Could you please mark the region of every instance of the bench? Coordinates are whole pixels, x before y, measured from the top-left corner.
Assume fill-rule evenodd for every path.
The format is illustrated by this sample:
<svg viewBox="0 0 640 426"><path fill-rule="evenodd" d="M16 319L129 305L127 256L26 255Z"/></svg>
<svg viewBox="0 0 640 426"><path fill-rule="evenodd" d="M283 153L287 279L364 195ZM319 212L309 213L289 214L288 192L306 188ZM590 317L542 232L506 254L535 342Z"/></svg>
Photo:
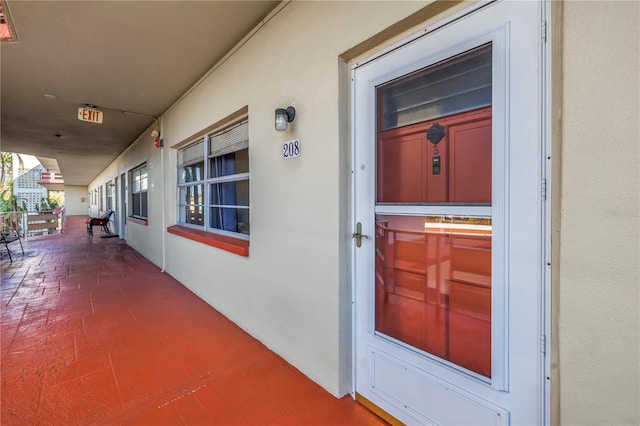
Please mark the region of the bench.
<svg viewBox="0 0 640 426"><path fill-rule="evenodd" d="M93 226L100 226L102 232L109 236L113 235L109 227L110 219L114 212L110 209L108 209L99 217L92 217L88 218L86 222L87 226L87 231L88 235L93 236Z"/></svg>

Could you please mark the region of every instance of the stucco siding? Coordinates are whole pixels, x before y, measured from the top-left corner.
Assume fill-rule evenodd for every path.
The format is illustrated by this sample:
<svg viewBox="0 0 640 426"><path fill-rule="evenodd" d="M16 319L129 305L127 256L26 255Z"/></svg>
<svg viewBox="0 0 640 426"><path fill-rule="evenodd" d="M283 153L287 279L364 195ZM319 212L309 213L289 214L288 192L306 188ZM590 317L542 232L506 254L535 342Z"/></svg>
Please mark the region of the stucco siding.
<svg viewBox="0 0 640 426"><path fill-rule="evenodd" d="M564 54L563 85L562 179L560 211L561 217L559 307L559 332L561 425L608 424L640 424L640 414L639 269L639 168L639 30L640 2L591 2L569 1L564 4L563 50Z"/></svg>
<svg viewBox="0 0 640 426"><path fill-rule="evenodd" d="M139 136L137 140L89 184L90 191L97 186L109 181L115 184L117 179L116 191L114 196L115 214L111 220L116 221L118 217L121 193L121 175L124 173L128 188L128 194L130 199L130 186L128 172L146 162L148 174L148 218L146 225L131 221L127 221L124 233L124 237L129 245L161 268L163 264L163 241L165 229L163 225L163 206L162 201L163 181L163 170L160 150L154 146L154 139L149 135L155 127L155 123ZM130 200L127 199L127 215L131 214ZM101 213L96 211L90 214L95 216ZM174 187L170 187L167 191L175 191ZM122 236L123 232L119 228L118 233ZM107 209L105 204L103 209Z"/></svg>
<svg viewBox="0 0 640 426"><path fill-rule="evenodd" d="M65 185L64 189L65 195L65 207L67 215L88 215L89 201L88 190L88 186L70 185Z"/></svg>
<svg viewBox="0 0 640 426"><path fill-rule="evenodd" d="M424 6L425 2L333 2L293 2L286 7L241 48L165 116L165 144L172 145L248 105L249 113L251 193L251 242L249 258L243 258L172 235L168 237L166 269L187 286L335 395L349 391L349 369L340 368L350 350L350 342L341 336L350 333L349 315L340 315L340 307L350 309L349 304L340 304L341 286L345 285L344 262L340 263L341 221L340 213L348 203L348 182L340 177L345 149L341 147L339 119L340 54ZM289 131L280 134L274 130L274 109L292 104L297 108L297 116ZM293 138L301 139L302 151L301 158L285 161L282 157L282 143ZM172 210L169 222L175 221L175 195L166 204ZM168 157L167 168L175 167L174 157ZM175 185L175 177L171 176L166 185Z"/></svg>

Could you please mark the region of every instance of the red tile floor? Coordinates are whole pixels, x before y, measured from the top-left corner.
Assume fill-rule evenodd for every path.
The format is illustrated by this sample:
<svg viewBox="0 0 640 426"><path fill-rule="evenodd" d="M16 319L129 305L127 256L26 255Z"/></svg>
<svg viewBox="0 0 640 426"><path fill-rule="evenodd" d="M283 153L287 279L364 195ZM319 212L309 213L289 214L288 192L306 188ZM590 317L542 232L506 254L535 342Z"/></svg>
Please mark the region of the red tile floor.
<svg viewBox="0 0 640 426"><path fill-rule="evenodd" d="M79 425L100 424L165 425L384 425L383 421L349 397L335 398L201 300L170 276L148 261L118 238L100 238L97 227L94 238L87 236L83 216L68 216L63 234L29 238L25 242L25 255L13 243L14 263L3 252L1 262L1 425Z"/></svg>

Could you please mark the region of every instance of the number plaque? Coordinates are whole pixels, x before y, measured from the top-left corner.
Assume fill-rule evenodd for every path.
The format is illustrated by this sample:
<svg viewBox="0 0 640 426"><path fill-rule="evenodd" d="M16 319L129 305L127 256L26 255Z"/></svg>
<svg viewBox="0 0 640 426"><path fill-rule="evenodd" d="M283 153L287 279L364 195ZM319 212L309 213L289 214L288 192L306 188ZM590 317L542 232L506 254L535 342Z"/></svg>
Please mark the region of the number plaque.
<svg viewBox="0 0 640 426"><path fill-rule="evenodd" d="M293 158L300 157L301 151L301 145L300 140L296 139L283 143L283 159L289 159Z"/></svg>

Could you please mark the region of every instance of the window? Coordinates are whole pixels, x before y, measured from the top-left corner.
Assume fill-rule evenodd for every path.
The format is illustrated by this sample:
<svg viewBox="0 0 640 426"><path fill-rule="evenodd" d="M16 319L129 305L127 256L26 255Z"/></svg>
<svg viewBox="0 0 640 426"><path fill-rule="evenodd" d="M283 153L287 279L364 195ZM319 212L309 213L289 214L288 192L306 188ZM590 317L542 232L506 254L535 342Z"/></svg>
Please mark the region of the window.
<svg viewBox="0 0 640 426"><path fill-rule="evenodd" d="M248 123L246 119L205 136L178 152L178 223L200 228L217 233L248 239L249 231L249 182Z"/></svg>
<svg viewBox="0 0 640 426"><path fill-rule="evenodd" d="M114 185L112 181L108 181L106 184L106 193L107 201L106 205L107 209L112 210L113 210L113 199Z"/></svg>
<svg viewBox="0 0 640 426"><path fill-rule="evenodd" d="M147 196L148 182L147 167L145 163L130 172L130 178L132 190L131 191L131 212L133 217L144 218L146 219L148 214L147 207Z"/></svg>

